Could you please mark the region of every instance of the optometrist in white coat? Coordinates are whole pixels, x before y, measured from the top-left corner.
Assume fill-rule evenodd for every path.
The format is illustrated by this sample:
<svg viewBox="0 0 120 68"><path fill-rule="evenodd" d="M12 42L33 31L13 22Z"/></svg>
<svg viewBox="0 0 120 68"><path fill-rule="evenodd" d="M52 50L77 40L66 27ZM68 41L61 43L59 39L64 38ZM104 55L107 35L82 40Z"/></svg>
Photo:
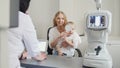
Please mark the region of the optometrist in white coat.
<svg viewBox="0 0 120 68"><path fill-rule="evenodd" d="M45 53L41 53L40 50L42 48L38 47L41 45L39 41L37 40L36 31L29 15L25 13L27 12L26 11L28 8L30 0L20 0L20 4L19 19L19 26L15 28L10 28L8 31L8 39L9 55L9 68L20 68L20 63L19 58L24 50L26 48L28 52L28 54L36 60L42 60L46 59L46 55Z"/></svg>

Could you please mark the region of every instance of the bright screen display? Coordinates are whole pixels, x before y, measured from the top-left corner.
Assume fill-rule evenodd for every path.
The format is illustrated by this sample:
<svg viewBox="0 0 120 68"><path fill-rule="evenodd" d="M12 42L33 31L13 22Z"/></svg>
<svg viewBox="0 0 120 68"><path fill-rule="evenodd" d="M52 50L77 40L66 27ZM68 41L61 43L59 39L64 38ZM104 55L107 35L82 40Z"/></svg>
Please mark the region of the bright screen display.
<svg viewBox="0 0 120 68"><path fill-rule="evenodd" d="M99 16L101 15L97 16L90 16L89 23L89 27L104 27L105 25L105 16Z"/></svg>

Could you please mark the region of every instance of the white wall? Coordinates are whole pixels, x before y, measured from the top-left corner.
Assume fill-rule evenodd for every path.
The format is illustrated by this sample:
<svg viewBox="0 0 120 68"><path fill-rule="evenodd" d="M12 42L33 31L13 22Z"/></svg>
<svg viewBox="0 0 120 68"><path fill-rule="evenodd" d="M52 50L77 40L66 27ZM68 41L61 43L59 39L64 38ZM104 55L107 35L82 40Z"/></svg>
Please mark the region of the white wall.
<svg viewBox="0 0 120 68"><path fill-rule="evenodd" d="M111 39L108 43L107 47L110 54L112 58L113 62L113 68L120 68L120 52L119 54L120 50L120 38L115 38L117 39ZM119 40L118 41L118 39L119 39Z"/></svg>
<svg viewBox="0 0 120 68"><path fill-rule="evenodd" d="M59 6L59 1L57 0L31 0L30 9L29 7L29 12L32 18L37 31L38 38L42 39L46 39L47 33L47 31L48 27L49 27L53 25L53 19L54 15L59 9L58 10Z"/></svg>
<svg viewBox="0 0 120 68"><path fill-rule="evenodd" d="M58 10L60 10L64 11L69 21L71 21L75 22L77 31L79 34L83 34L85 33L84 29L85 23L85 13L87 13L87 12L96 10L96 9L95 5L94 0L68 0L70 1L66 0L31 0L31 4L29 10L29 12L32 18L36 28L37 32L38 38L42 39L46 39L47 30L49 26L52 26L53 22L54 21L52 21L55 14ZM118 0L102 0L102 9L105 10L110 10L108 11L112 12L113 17L112 24L112 31L110 35L111 36L117 37L120 36L120 29L119 31L120 27L119 28L120 24L120 12L119 14L120 10L120 1Z"/></svg>
<svg viewBox="0 0 120 68"><path fill-rule="evenodd" d="M83 34L84 33L85 19L84 17L86 12L91 10L95 10L95 6L94 1L90 0L68 0L70 1L64 0L60 0L60 10L64 11L66 14L68 18L68 20L75 22L77 31L79 34Z"/></svg>

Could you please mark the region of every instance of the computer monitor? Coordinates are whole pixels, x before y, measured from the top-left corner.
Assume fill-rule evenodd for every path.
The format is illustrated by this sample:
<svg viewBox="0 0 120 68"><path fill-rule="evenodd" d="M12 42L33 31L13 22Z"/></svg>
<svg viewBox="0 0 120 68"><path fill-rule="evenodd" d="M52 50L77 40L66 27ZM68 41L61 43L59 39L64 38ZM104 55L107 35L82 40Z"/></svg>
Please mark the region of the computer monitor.
<svg viewBox="0 0 120 68"><path fill-rule="evenodd" d="M106 14L102 13L90 13L92 14L88 14L87 19L87 27L91 29L99 29L97 30L102 29L106 29L107 28L109 23L108 22L108 16Z"/></svg>

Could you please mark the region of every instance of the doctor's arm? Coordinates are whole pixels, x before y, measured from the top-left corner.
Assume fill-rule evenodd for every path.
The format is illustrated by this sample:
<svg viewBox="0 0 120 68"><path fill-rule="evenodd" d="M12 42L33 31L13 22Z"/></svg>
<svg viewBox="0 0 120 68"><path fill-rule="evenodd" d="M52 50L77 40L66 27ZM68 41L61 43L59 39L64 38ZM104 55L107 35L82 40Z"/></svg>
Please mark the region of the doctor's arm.
<svg viewBox="0 0 120 68"><path fill-rule="evenodd" d="M40 49L42 49L38 46L42 46L41 45L37 38L36 31L30 17L28 16L29 17L25 20L23 30L24 28L23 32L24 34L23 35L23 39L21 40L23 40L28 53L28 54L36 60L42 60L46 59L46 54L41 52Z"/></svg>

